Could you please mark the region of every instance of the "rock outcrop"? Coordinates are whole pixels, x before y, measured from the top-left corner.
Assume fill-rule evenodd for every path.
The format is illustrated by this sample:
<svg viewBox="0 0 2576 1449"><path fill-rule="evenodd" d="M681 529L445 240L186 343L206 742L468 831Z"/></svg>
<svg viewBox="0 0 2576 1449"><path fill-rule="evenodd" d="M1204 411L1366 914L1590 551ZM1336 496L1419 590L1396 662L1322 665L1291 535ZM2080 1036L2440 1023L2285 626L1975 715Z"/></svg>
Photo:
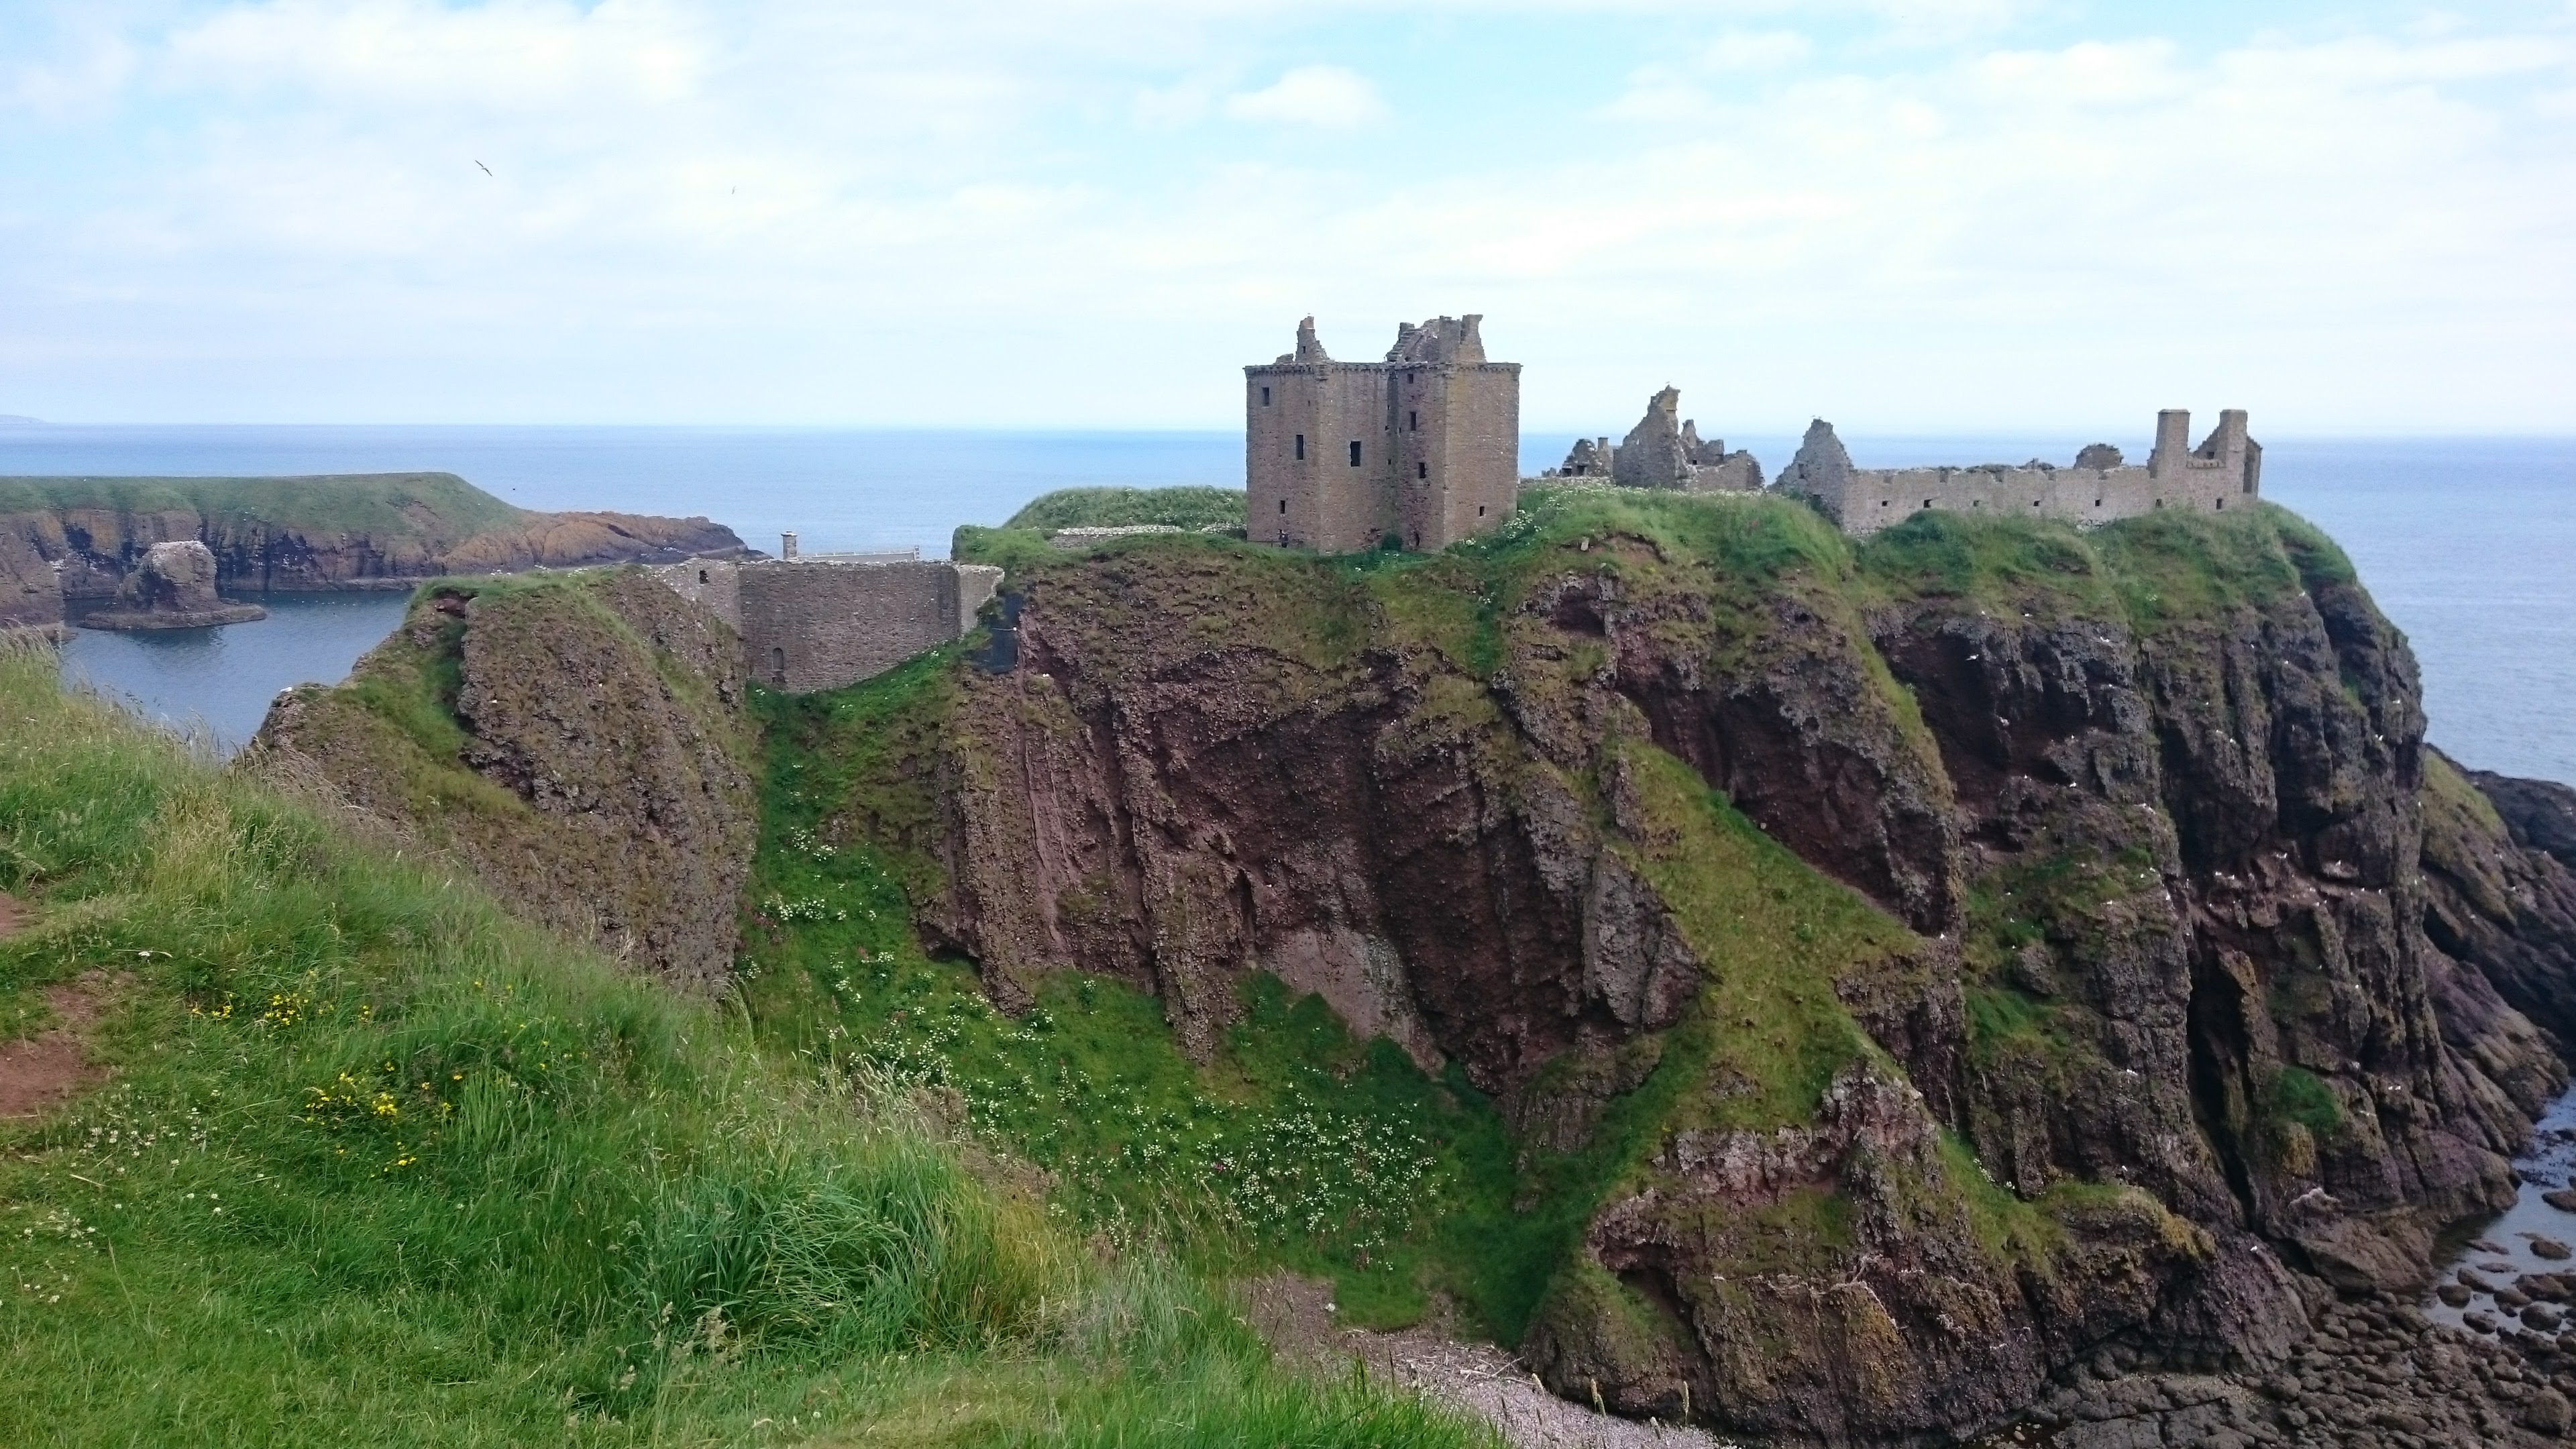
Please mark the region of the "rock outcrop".
<svg viewBox="0 0 2576 1449"><path fill-rule="evenodd" d="M2563 868L2472 809L2429 820L2414 662L2327 544L2278 511L2134 521L2085 539L2064 526L1932 518L1855 546L1794 504L1571 494L1517 550L1360 579L1322 564L1186 540L1035 566L1018 581L1014 644L959 680L935 812L834 827L941 865L916 907L925 931L977 960L994 999L1016 1010L1049 970L1105 971L1157 990L1184 1044L1208 1052L1233 1018L1236 982L1264 970L1502 1098L1532 1153L1581 1154L1614 1111L1632 1150L1571 1207L1589 1224L1531 1323L1525 1351L1561 1393L1803 1442L1920 1443L2002 1421L2105 1342L2148 1362L2261 1370L2310 1334L2310 1297L2381 1294L2419 1282L2437 1229L2511 1199L2510 1154L2565 1070L2518 1000L2567 991L2571 943L2515 893ZM1800 466L1845 463L1820 423Z"/></svg>
<svg viewBox="0 0 2576 1449"><path fill-rule="evenodd" d="M0 531L0 633L25 630L48 635L59 633L64 626L65 612L62 588L53 566L24 539L15 534Z"/></svg>
<svg viewBox="0 0 2576 1449"><path fill-rule="evenodd" d="M330 796L385 824L400 838L459 862L517 912L611 951L688 989L707 990L728 979L757 824L740 645L727 625L635 569L490 589L441 588L416 601L404 626L337 687L301 686L278 697L241 766Z"/></svg>
<svg viewBox="0 0 2576 1449"><path fill-rule="evenodd" d="M191 539L153 544L120 585L114 607L87 612L78 620L84 627L113 630L162 630L253 622L267 617L261 606L225 600L216 591L217 568L213 554L203 543Z"/></svg>

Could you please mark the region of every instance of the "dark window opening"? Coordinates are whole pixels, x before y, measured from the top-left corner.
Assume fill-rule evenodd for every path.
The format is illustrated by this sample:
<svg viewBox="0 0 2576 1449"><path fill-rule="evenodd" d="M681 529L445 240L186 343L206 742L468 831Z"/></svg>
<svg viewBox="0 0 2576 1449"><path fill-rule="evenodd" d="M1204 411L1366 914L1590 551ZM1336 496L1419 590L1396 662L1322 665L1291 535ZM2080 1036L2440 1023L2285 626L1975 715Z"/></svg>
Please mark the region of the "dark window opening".
<svg viewBox="0 0 2576 1449"><path fill-rule="evenodd" d="M1933 501L1930 497L1923 500L1922 508L1930 510L1933 506Z"/></svg>
<svg viewBox="0 0 2576 1449"><path fill-rule="evenodd" d="M1283 498L1279 502L1278 512L1284 515L1287 512L1288 504L1287 500Z"/></svg>
<svg viewBox="0 0 2576 1449"><path fill-rule="evenodd" d="M1427 462L1417 461L1417 479L1427 479Z"/></svg>
<svg viewBox="0 0 2576 1449"><path fill-rule="evenodd" d="M2104 506L2104 500L2097 498L2093 507L2100 508Z"/></svg>
<svg viewBox="0 0 2576 1449"><path fill-rule="evenodd" d="M1408 411L1409 431L1419 431L1418 411Z"/></svg>
<svg viewBox="0 0 2576 1449"><path fill-rule="evenodd" d="M2033 500L2031 504L2032 507L2037 508L2041 506L2040 500Z"/></svg>
<svg viewBox="0 0 2576 1449"><path fill-rule="evenodd" d="M1362 441L1354 440L1348 444L1349 465L1353 467L1362 466L1363 450Z"/></svg>
<svg viewBox="0 0 2576 1449"><path fill-rule="evenodd" d="M2160 510L2163 506L2164 500L2159 498L2154 501L2154 507Z"/></svg>
<svg viewBox="0 0 2576 1449"><path fill-rule="evenodd" d="M1260 390L1261 405L1266 407L1272 404L1272 389L1268 386L1263 386Z"/></svg>
<svg viewBox="0 0 2576 1449"><path fill-rule="evenodd" d="M1303 461L1306 457L1306 441L1304 435L1298 433L1294 440L1294 456L1296 460Z"/></svg>
<svg viewBox="0 0 2576 1449"><path fill-rule="evenodd" d="M770 652L771 671L774 684L782 686L786 683L786 658L783 648L773 648Z"/></svg>
<svg viewBox="0 0 2576 1449"><path fill-rule="evenodd" d="M702 584L706 584L710 582L709 571L702 569L698 571L698 581Z"/></svg>
<svg viewBox="0 0 2576 1449"><path fill-rule="evenodd" d="M1487 510L1486 505L1479 505L1477 512L1479 517L1486 516Z"/></svg>
<svg viewBox="0 0 2576 1449"><path fill-rule="evenodd" d="M2223 498L2215 501L2214 506L2214 510L2223 511L2224 505Z"/></svg>

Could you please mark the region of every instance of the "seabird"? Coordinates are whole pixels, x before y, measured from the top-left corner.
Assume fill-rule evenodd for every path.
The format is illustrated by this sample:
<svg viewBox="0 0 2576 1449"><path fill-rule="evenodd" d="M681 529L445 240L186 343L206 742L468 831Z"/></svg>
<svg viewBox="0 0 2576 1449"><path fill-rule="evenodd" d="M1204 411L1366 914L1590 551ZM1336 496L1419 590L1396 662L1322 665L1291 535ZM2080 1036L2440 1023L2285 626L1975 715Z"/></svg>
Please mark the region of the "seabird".
<svg viewBox="0 0 2576 1449"><path fill-rule="evenodd" d="M484 170L487 177L493 177L494 175L489 167L478 159L474 162L480 169Z"/></svg>

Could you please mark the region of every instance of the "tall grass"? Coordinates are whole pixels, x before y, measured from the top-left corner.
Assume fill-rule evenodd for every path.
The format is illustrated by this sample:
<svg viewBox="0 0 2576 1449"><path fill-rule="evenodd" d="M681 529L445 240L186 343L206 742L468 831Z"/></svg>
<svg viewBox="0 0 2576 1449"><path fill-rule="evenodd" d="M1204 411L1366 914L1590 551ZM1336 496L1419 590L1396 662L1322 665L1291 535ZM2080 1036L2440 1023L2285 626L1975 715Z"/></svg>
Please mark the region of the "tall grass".
<svg viewBox="0 0 2576 1449"><path fill-rule="evenodd" d="M1110 1274L1049 1225L1043 1202L987 1181L897 1101L761 1045L725 1007L683 1001L513 921L436 866L365 850L323 815L57 688L48 656L0 654L0 887L36 904L33 927L0 945L0 1021L43 1022L42 987L78 980L107 1004L91 1046L115 1077L57 1114L0 1128L0 1443L755 1443L867 1424L875 1442L1000 1440L1050 1444L1132 1419L1235 1422L1249 1398L1287 1404L1279 1442L1338 1444L1334 1391L1279 1379L1251 1342L1186 1343L1129 1331L1108 1355L1083 1326L1105 1293L1183 1304L1188 1285ZM1372 1395L1362 1417L1417 1425L1378 1443L1465 1444L1462 1427ZM960 1392L994 1410L972 1433L931 1408ZM1073 1372L1075 1351L1116 1367Z"/></svg>

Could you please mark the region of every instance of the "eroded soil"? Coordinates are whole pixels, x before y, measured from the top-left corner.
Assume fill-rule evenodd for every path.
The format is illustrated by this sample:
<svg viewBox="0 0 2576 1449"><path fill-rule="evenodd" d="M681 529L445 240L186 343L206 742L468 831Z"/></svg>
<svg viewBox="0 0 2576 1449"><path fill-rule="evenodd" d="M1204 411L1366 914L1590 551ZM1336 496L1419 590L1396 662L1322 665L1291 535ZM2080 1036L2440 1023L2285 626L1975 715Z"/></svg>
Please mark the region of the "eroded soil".
<svg viewBox="0 0 2576 1449"><path fill-rule="evenodd" d="M0 1118L29 1118L73 1096L105 1075L89 1061L84 1044L87 1031L97 1018L105 980L94 975L47 988L44 996L56 1024L38 1036L0 1043ZM0 941L13 935L24 925L24 907L4 893L0 893Z"/></svg>

